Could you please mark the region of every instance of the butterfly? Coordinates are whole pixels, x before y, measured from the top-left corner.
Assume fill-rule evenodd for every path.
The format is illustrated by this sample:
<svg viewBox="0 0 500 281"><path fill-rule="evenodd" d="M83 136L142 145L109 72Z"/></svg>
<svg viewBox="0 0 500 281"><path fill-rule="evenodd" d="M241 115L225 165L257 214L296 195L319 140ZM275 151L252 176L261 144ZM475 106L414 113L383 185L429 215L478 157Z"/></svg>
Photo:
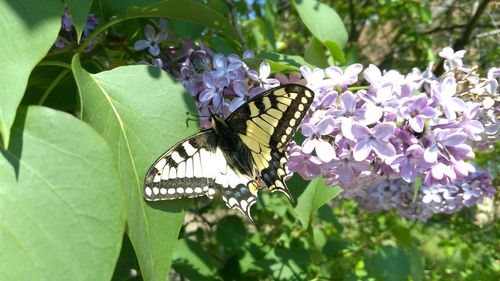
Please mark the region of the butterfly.
<svg viewBox="0 0 500 281"><path fill-rule="evenodd" d="M224 201L229 208L238 209L253 223L250 211L251 206L257 202L257 192L265 186L272 192L279 191L284 193L290 201L294 201L284 181L286 173L285 166L287 160L284 149L292 138L314 99L313 91L304 86L296 84L287 84L266 91L252 98L238 108L226 118L211 114L211 122L212 128L201 131L175 144L156 160L147 172L144 183L144 198L149 201L166 200L204 196L212 198L219 190Z"/></svg>

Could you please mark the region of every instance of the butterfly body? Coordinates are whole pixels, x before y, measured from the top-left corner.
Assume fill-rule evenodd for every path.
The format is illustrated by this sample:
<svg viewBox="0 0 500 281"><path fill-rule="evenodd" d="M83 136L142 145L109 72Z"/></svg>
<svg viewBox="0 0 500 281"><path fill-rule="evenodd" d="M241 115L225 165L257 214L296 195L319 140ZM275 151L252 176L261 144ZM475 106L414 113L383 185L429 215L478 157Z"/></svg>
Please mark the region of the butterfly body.
<svg viewBox="0 0 500 281"><path fill-rule="evenodd" d="M228 207L240 210L251 220L250 208L257 200L257 191L266 185L271 192L278 191L285 193L289 199L293 200L284 182L286 157L284 149L297 130L313 99L314 95L312 91L302 85L288 84L267 91L254 97L237 109L226 119L212 115L212 128L204 130L179 142L162 155L151 167L147 173L144 184L144 199L151 201L204 196L213 197L217 190L221 191L223 199Z"/></svg>

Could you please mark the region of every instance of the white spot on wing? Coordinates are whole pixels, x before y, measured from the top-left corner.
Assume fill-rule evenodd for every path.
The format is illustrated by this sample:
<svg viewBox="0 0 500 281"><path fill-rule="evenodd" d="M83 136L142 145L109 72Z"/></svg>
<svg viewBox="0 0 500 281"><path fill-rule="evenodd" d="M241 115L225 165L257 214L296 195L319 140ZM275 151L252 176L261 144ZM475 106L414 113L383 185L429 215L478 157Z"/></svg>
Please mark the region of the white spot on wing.
<svg viewBox="0 0 500 281"><path fill-rule="evenodd" d="M157 187L153 187L153 192L156 196L159 192L159 189Z"/></svg>
<svg viewBox="0 0 500 281"><path fill-rule="evenodd" d="M177 168L177 177L180 178L184 178L185 176L185 163L180 163Z"/></svg>
<svg viewBox="0 0 500 281"><path fill-rule="evenodd" d="M175 188L169 188L168 190L168 194L173 195L171 194L175 194Z"/></svg>
<svg viewBox="0 0 500 281"><path fill-rule="evenodd" d="M159 160L157 164L156 162L155 168L160 171L162 171L166 163L166 159L164 158L163 157L160 161Z"/></svg>
<svg viewBox="0 0 500 281"><path fill-rule="evenodd" d="M184 191L184 189L180 187L179 186L176 190L176 192L182 194Z"/></svg>
<svg viewBox="0 0 500 281"><path fill-rule="evenodd" d="M193 189L189 187L185 189L185 193L189 194L193 193Z"/></svg>
<svg viewBox="0 0 500 281"><path fill-rule="evenodd" d="M186 166L185 175L186 178L192 178L193 176L193 160L194 159L190 158L186 160L185 165Z"/></svg>
<svg viewBox="0 0 500 281"><path fill-rule="evenodd" d="M161 194L164 195L167 193L167 189L165 188L161 188L160 191Z"/></svg>
<svg viewBox="0 0 500 281"><path fill-rule="evenodd" d="M177 151L175 151L171 154L171 158L177 163L181 163L180 162L184 161L184 160Z"/></svg>
<svg viewBox="0 0 500 281"><path fill-rule="evenodd" d="M152 191L150 187L146 187L145 190L146 195L149 197L152 195Z"/></svg>
<svg viewBox="0 0 500 281"><path fill-rule="evenodd" d="M202 171L200 159L200 153L195 153L192 158L193 166L193 175L198 178L202 177Z"/></svg>
<svg viewBox="0 0 500 281"><path fill-rule="evenodd" d="M229 198L228 203L229 207L232 207L238 204L237 198L236 200L234 197L230 197L232 198Z"/></svg>
<svg viewBox="0 0 500 281"><path fill-rule="evenodd" d="M182 145L184 148L186 152L189 156L192 156L195 152L196 154L197 149L192 146L189 142L184 142Z"/></svg>

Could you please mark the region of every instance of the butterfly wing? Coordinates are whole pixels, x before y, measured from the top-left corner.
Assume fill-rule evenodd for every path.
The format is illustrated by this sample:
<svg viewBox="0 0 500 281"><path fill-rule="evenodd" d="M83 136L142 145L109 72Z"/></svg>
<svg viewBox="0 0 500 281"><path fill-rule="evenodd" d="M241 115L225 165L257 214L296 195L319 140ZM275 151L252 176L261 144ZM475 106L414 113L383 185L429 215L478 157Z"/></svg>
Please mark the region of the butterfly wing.
<svg viewBox="0 0 500 281"><path fill-rule="evenodd" d="M191 198L201 196L205 196L212 197L215 193L215 178L219 167L213 164L220 162L217 153L217 142L214 130L209 129L196 134L177 143L160 157L156 160L147 173L144 183L144 196L146 200L150 201L176 199L186 197Z"/></svg>
<svg viewBox="0 0 500 281"><path fill-rule="evenodd" d="M301 85L293 84L287 84L267 91L256 96L240 107L227 118L228 126L234 130L245 144L251 151L253 161L260 173L260 176L272 192L276 191L280 191L286 194L291 201L292 198L283 179L286 173L284 166L287 161L284 152L284 148L292 138L310 106L314 97L313 91Z"/></svg>
<svg viewBox="0 0 500 281"><path fill-rule="evenodd" d="M217 145L217 137L213 128L196 134L181 141L176 144L155 161L147 173L144 183L144 198L149 201L168 200L182 198L192 198L202 196L213 197L217 190L221 191L223 199L228 207L240 210L252 221L249 208L257 201L257 194L258 184L252 181L250 176L242 175L229 166L221 150Z"/></svg>

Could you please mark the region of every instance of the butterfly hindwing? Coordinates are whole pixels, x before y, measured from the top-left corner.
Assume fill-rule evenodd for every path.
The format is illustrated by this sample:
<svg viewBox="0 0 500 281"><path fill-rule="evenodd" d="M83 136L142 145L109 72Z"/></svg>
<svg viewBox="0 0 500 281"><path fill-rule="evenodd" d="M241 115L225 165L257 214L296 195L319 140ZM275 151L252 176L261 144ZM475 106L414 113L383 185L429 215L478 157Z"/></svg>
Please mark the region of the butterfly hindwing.
<svg viewBox="0 0 500 281"><path fill-rule="evenodd" d="M226 165L224 158L221 154L217 152L216 138L215 133L211 128L194 135L179 142L161 156L152 166L147 173L144 185L144 193L145 199L150 201L174 199L185 197L191 198L205 195L211 198L215 193L215 180L218 171L218 167ZM217 166L212 163L218 163Z"/></svg>

